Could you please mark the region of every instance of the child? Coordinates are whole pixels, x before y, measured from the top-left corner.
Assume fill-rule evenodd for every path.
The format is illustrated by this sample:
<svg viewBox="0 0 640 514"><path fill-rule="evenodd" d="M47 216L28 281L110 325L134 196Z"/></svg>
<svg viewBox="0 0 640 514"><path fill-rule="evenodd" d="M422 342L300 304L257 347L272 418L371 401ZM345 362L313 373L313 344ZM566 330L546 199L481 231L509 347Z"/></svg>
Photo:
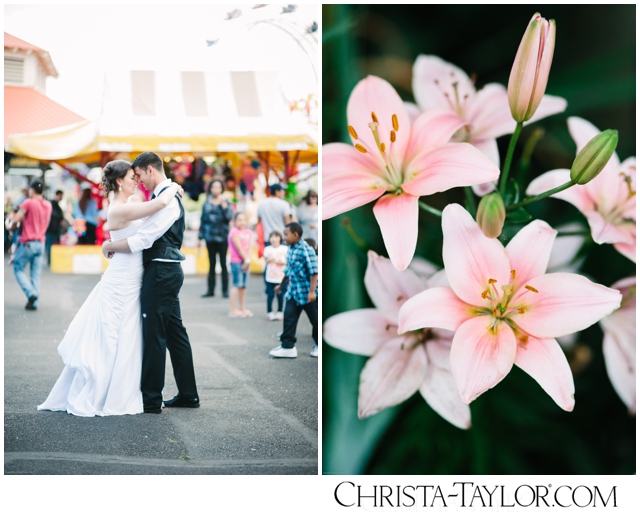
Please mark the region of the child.
<svg viewBox="0 0 640 514"><path fill-rule="evenodd" d="M281 233L277 231L273 231L269 236L270 245L264 249L264 256L266 263L266 275L265 277L267 289L267 320L272 321L279 320L283 320L283 313L282 311L284 291L280 290L280 292L276 295L274 290L277 285L281 283L284 277L284 266L286 263L286 259L288 248L282 244L283 237ZM274 296L277 296L277 303L278 307L277 312L273 312L272 308Z"/></svg>
<svg viewBox="0 0 640 514"><path fill-rule="evenodd" d="M229 317L234 318L250 317L254 314L245 308L246 287L250 262L250 254L252 235L252 231L247 228L247 220L244 213L239 212L235 214L234 222L234 226L229 233L228 240L233 286L231 293L231 306ZM237 303L239 308L235 309Z"/></svg>
<svg viewBox="0 0 640 514"><path fill-rule="evenodd" d="M285 241L289 248L287 255L287 264L285 270L285 277L280 285L276 287L275 292L279 293L285 281L289 280L289 286L285 296L286 301L283 324L283 332L280 338L281 346L272 349L269 353L272 357L289 358L297 358L297 350L295 346L297 325L301 312L305 311L312 325L312 336L315 344L309 356L318 357L317 336L317 313L318 309L317 294L318 266L316 253L302 238L302 226L294 221L286 225L284 231Z"/></svg>

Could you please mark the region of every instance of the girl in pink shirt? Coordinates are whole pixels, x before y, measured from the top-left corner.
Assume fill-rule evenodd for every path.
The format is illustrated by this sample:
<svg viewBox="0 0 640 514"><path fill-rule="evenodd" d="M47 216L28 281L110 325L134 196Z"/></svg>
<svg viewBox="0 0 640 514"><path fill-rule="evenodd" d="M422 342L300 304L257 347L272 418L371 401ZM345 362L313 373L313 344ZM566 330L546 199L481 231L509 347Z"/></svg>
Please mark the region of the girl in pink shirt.
<svg viewBox="0 0 640 514"><path fill-rule="evenodd" d="M253 316L253 313L245 308L246 285L249 271L251 245L253 234L251 230L247 228L247 220L244 213L239 212L235 214L234 223L234 227L229 231L228 242L233 285L230 297L231 303L231 307L229 317L236 318ZM239 308L235 308L237 304Z"/></svg>

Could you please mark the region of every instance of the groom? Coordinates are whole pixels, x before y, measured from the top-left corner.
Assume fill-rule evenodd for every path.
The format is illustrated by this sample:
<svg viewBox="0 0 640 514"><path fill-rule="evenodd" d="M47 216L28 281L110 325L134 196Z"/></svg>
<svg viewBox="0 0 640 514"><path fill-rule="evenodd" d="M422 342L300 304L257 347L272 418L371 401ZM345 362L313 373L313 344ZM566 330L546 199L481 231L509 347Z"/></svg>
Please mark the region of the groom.
<svg viewBox="0 0 640 514"><path fill-rule="evenodd" d="M117 242L106 241L101 248L106 257L111 252L134 252L143 250L142 257L145 270L140 297L143 335L143 351L141 385L145 413L160 413L163 405L162 392L164 383L167 348L170 355L179 395L164 401L164 407L199 407L199 399L196 387L191 347L187 333L182 321L178 294L185 279L180 261L185 260L184 254L180 251L185 227L184 209L177 196L163 209L148 217L141 226L136 235ZM134 172L147 191L153 191L152 200L171 184L164 171L162 159L153 152L145 152L138 156L132 164Z"/></svg>

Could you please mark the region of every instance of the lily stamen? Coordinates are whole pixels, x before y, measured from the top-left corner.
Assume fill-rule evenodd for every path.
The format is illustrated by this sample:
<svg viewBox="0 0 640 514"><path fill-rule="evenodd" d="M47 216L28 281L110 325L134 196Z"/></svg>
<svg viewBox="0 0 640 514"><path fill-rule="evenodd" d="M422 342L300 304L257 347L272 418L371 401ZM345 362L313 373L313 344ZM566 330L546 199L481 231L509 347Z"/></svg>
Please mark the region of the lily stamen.
<svg viewBox="0 0 640 514"><path fill-rule="evenodd" d="M458 89L458 82L453 82L452 85L454 91L455 99L455 105L457 114L460 116L462 115L462 107L459 96Z"/></svg>

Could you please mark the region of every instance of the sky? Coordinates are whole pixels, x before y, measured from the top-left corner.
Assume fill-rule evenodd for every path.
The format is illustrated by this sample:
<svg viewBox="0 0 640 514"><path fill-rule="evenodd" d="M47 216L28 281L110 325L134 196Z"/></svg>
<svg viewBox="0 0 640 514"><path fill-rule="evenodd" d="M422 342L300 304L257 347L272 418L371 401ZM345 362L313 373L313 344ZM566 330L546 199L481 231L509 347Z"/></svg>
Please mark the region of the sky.
<svg viewBox="0 0 640 514"><path fill-rule="evenodd" d="M281 14L284 4L274 4L253 10L255 4L239 5L176 5L164 4L142 5L44 5L4 4L4 31L48 51L59 76L47 78L46 95L87 119L97 119L100 114L105 70L165 70L186 71L263 70L280 71L284 94L290 100L302 98L317 92L318 53L309 36L300 37L292 34L302 32L315 21L320 22L319 5L298 5L294 13ZM224 19L234 8L243 12L239 17L229 20ZM218 40L213 46L207 46L207 40Z"/></svg>

